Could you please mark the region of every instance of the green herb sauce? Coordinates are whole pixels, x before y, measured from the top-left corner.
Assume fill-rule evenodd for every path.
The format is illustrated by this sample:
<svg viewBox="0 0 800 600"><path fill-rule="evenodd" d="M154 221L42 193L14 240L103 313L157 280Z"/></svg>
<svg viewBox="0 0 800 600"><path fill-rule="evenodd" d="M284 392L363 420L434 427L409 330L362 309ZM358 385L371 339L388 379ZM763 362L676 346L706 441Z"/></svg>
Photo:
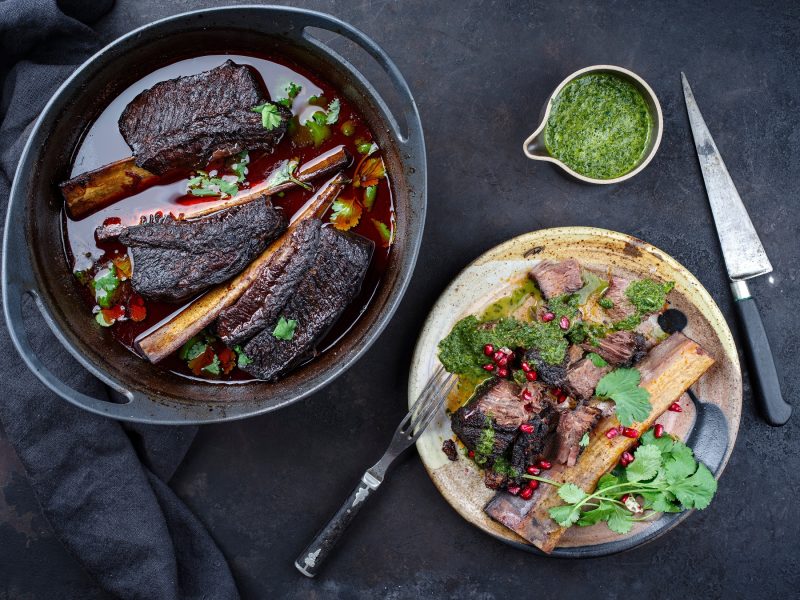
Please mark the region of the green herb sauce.
<svg viewBox="0 0 800 600"><path fill-rule="evenodd" d="M674 286L674 282L669 282L662 284L656 282L651 279L637 280L629 284L625 291L625 295L640 313L644 314L656 312L662 308L666 301L666 295L671 291Z"/></svg>
<svg viewBox="0 0 800 600"><path fill-rule="evenodd" d="M606 73L594 73L579 77L565 86L553 101L549 118L544 131L545 146L550 154L580 174L597 179L612 179L623 175L634 169L642 159L650 141L653 125L653 121L644 97L633 84L618 76Z"/></svg>

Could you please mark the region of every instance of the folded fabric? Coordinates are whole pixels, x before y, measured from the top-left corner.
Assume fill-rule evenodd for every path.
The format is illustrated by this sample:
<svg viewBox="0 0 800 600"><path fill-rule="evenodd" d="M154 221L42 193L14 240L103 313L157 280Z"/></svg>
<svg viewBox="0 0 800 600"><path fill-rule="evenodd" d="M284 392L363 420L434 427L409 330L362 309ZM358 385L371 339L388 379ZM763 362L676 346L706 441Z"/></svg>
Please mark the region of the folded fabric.
<svg viewBox="0 0 800 600"><path fill-rule="evenodd" d="M24 366L3 326L0 330L1 371L4 393L0 402L0 422L24 466L44 514L57 536L104 589L122 598L239 598L225 558L205 528L166 484L185 455L197 428L126 425L83 411L54 395ZM112 1L87 2L44 0L0 0L0 78L3 84L0 105L0 205L5 215L11 179L32 123L61 82L99 45L97 36L88 25L110 9ZM73 387L97 397L108 397L106 387L84 370L51 335L32 300L27 302L28 330L34 350L56 375Z"/></svg>

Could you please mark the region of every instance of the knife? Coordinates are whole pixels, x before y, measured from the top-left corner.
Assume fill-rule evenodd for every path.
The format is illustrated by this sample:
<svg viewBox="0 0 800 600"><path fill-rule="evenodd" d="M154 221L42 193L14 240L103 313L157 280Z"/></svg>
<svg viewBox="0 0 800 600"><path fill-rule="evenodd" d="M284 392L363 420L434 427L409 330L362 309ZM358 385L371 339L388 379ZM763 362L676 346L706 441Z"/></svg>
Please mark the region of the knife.
<svg viewBox="0 0 800 600"><path fill-rule="evenodd" d="M694 96L685 75L681 73L683 88L687 110L695 145L732 289L735 307L745 345L745 351L756 402L763 417L771 426L782 426L790 417L793 408L783 399L771 349L758 308L748 289L747 280L770 272L773 268L696 103Z"/></svg>

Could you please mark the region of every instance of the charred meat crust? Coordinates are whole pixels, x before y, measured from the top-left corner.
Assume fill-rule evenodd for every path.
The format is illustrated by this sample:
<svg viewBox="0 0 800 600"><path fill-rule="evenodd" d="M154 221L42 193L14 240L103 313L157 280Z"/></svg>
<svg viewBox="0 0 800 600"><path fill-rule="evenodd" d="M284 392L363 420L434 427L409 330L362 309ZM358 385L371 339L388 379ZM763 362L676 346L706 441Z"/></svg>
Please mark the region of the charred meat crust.
<svg viewBox="0 0 800 600"><path fill-rule="evenodd" d="M530 270L529 275L536 283L545 298L550 299L579 290L583 285L580 265L574 258L558 262L545 260L538 263Z"/></svg>
<svg viewBox="0 0 800 600"><path fill-rule="evenodd" d="M244 150L255 151L272 150L285 134L291 114L289 108L273 103L281 120L278 126L271 129L264 128L260 113L252 111L253 107L271 101L258 75L249 67L228 60L216 68L194 75L180 77L158 83L138 95L127 105L119 119L120 132L134 153L137 165L153 173L161 175L176 169L190 169L204 166L213 160L232 155Z"/></svg>
<svg viewBox="0 0 800 600"><path fill-rule="evenodd" d="M567 366L569 362L569 352L561 363L554 365L547 363L542 357L539 351L534 348L527 350L524 356L525 360L538 375L539 381L553 387L561 387L565 385L567 372Z"/></svg>
<svg viewBox="0 0 800 600"><path fill-rule="evenodd" d="M281 311L316 258L320 235L321 223L320 219L309 219L298 224L287 241L277 250L252 284L234 304L221 312L216 324L217 333L222 341L231 347L246 341L263 329L277 320Z"/></svg>
<svg viewBox="0 0 800 600"><path fill-rule="evenodd" d="M126 228L119 234L119 241L127 246L133 260L132 286L138 293L147 298L172 302L184 301L212 286L223 282L240 272L287 228L287 220L282 211L275 208L266 199L234 207L206 217L190 221L177 221L168 216Z"/></svg>
<svg viewBox="0 0 800 600"><path fill-rule="evenodd" d="M285 319L298 321L291 340L276 339L273 335L274 325L268 326L249 341L244 348L244 353L253 361L244 369L258 379L273 380L312 355L316 344L327 332L358 293L370 262L374 244L371 240L349 232L341 232L329 227L324 227L321 232L319 245L314 264L302 279L281 314Z"/></svg>

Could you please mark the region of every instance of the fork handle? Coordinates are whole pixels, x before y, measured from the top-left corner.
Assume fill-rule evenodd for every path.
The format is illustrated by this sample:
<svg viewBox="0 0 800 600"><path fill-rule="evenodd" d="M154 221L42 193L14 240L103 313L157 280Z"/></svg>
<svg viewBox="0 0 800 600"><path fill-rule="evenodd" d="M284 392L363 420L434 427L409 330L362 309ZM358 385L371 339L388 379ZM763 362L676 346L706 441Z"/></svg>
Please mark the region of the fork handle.
<svg viewBox="0 0 800 600"><path fill-rule="evenodd" d="M346 530L368 499L377 489L381 482L369 473L365 472L358 484L340 508L317 534L295 562L295 566L300 572L308 577L315 577L322 565Z"/></svg>

